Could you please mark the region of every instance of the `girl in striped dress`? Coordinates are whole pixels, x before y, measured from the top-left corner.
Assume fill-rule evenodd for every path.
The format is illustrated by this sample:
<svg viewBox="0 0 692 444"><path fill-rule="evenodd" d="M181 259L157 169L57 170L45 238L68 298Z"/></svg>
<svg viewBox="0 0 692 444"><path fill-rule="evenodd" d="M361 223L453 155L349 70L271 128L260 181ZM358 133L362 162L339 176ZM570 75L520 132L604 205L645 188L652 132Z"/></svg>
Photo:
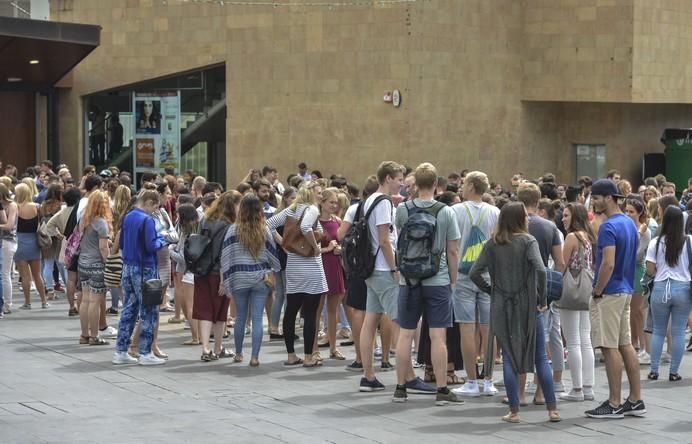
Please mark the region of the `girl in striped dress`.
<svg viewBox="0 0 692 444"><path fill-rule="evenodd" d="M314 235L315 231L322 234L322 228L318 221L320 213L316 205L321 199L322 189L316 182L309 182L301 187L293 204L268 220L267 224L277 242L281 245L284 239L275 231L286 224L287 218L300 219L300 230L312 247L313 255L308 257L301 256L287 251L286 278L286 289L287 303L284 315L283 330L288 357L283 365L289 366L302 365L306 367L314 367L322 363L313 358L313 346L316 330L317 311L321 297L328 289L320 252L320 247ZM304 330L304 360L298 358L294 349L295 319L301 307L305 321Z"/></svg>

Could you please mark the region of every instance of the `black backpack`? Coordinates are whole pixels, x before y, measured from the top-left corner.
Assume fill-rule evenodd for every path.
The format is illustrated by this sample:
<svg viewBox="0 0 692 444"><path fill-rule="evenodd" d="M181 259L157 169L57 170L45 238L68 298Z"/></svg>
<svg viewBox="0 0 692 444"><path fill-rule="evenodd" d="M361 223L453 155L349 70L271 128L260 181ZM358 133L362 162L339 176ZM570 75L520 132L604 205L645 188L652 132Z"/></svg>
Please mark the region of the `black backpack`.
<svg viewBox="0 0 692 444"><path fill-rule="evenodd" d="M348 279L358 279L362 280L366 279L372 275L375 266L376 256L379 249L374 253L372 251L372 234L369 229L368 222L368 218L377 205L384 200L391 201L389 197L385 195L377 196L364 216L363 211L364 201L360 202L357 209L353 224L349 229L345 236L341 246L342 248L341 256L343 265Z"/></svg>
<svg viewBox="0 0 692 444"><path fill-rule="evenodd" d="M210 226L203 221L200 221L199 233L192 234L185 240L184 254L187 270L197 276L208 276L216 264L220 259L220 251L214 251L214 245L220 246L224 240L214 242L214 239L220 236L224 237L227 229Z"/></svg>

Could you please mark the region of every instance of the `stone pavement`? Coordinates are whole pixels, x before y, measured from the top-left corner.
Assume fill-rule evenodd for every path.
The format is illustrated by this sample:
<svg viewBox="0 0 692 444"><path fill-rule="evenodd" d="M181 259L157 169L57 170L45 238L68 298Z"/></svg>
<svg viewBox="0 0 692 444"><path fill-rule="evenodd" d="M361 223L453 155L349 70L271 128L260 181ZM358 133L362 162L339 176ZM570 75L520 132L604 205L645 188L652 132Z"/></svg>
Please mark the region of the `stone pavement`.
<svg viewBox="0 0 692 444"><path fill-rule="evenodd" d="M523 424L511 425L499 421L507 409L500 404L501 397L471 399L461 406L435 407L431 396L411 395L407 404L391 404L395 377L393 372L378 375L387 386L387 391L370 394L357 392L360 375L344 371L344 361L326 360L323 369L284 368L285 350L282 342L264 342L260 356L261 366L255 369L225 360L209 363L199 362L200 348L179 345L187 336L180 325L162 324L161 347L171 356L168 364L156 367L124 366L114 367L110 362L113 346L95 347L79 345L79 318L68 318L64 298L43 311L36 302L32 311L16 310L0 322L0 443L63 442L126 442L169 443L173 442L292 443L380 443L535 442L568 443L595 442L692 442L692 354L686 353L680 373L686 378L678 383L646 381L647 367L641 370L644 397L649 412L647 417L605 421L584 418L583 411L596 403L559 403L563 422L551 425L543 408L532 406L522 410ZM597 370L597 400L608 397L602 363ZM341 348L350 359L353 355L352 348ZM246 338L246 356L250 353ZM15 304L22 296L15 294Z"/></svg>

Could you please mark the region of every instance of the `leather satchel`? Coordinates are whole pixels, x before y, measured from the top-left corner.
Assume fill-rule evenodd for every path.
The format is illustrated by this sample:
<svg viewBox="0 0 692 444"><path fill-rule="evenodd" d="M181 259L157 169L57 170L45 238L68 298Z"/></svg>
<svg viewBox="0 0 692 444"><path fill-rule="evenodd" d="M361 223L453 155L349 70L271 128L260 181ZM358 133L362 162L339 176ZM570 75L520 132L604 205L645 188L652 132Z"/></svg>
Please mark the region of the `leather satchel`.
<svg viewBox="0 0 692 444"><path fill-rule="evenodd" d="M314 247L303 234L301 227L301 223L307 209L307 207L298 219L287 216L284 226L284 230L282 247L288 252L304 257L310 257L315 255ZM313 236L314 238L317 221L313 227ZM315 237L315 243L317 242L317 238Z"/></svg>

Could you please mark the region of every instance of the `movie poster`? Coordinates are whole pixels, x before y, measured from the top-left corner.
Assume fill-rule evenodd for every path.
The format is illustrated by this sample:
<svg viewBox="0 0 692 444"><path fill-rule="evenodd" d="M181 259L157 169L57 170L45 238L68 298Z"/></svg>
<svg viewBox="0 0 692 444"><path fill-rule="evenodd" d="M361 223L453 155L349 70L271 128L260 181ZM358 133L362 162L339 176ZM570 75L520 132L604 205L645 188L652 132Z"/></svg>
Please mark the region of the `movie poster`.
<svg viewBox="0 0 692 444"><path fill-rule="evenodd" d="M140 173L150 171L156 171L163 174L165 168L171 168L178 174L180 166L180 98L178 92L158 92L156 93L136 93L134 97L134 111L135 143L134 158L135 172Z"/></svg>

